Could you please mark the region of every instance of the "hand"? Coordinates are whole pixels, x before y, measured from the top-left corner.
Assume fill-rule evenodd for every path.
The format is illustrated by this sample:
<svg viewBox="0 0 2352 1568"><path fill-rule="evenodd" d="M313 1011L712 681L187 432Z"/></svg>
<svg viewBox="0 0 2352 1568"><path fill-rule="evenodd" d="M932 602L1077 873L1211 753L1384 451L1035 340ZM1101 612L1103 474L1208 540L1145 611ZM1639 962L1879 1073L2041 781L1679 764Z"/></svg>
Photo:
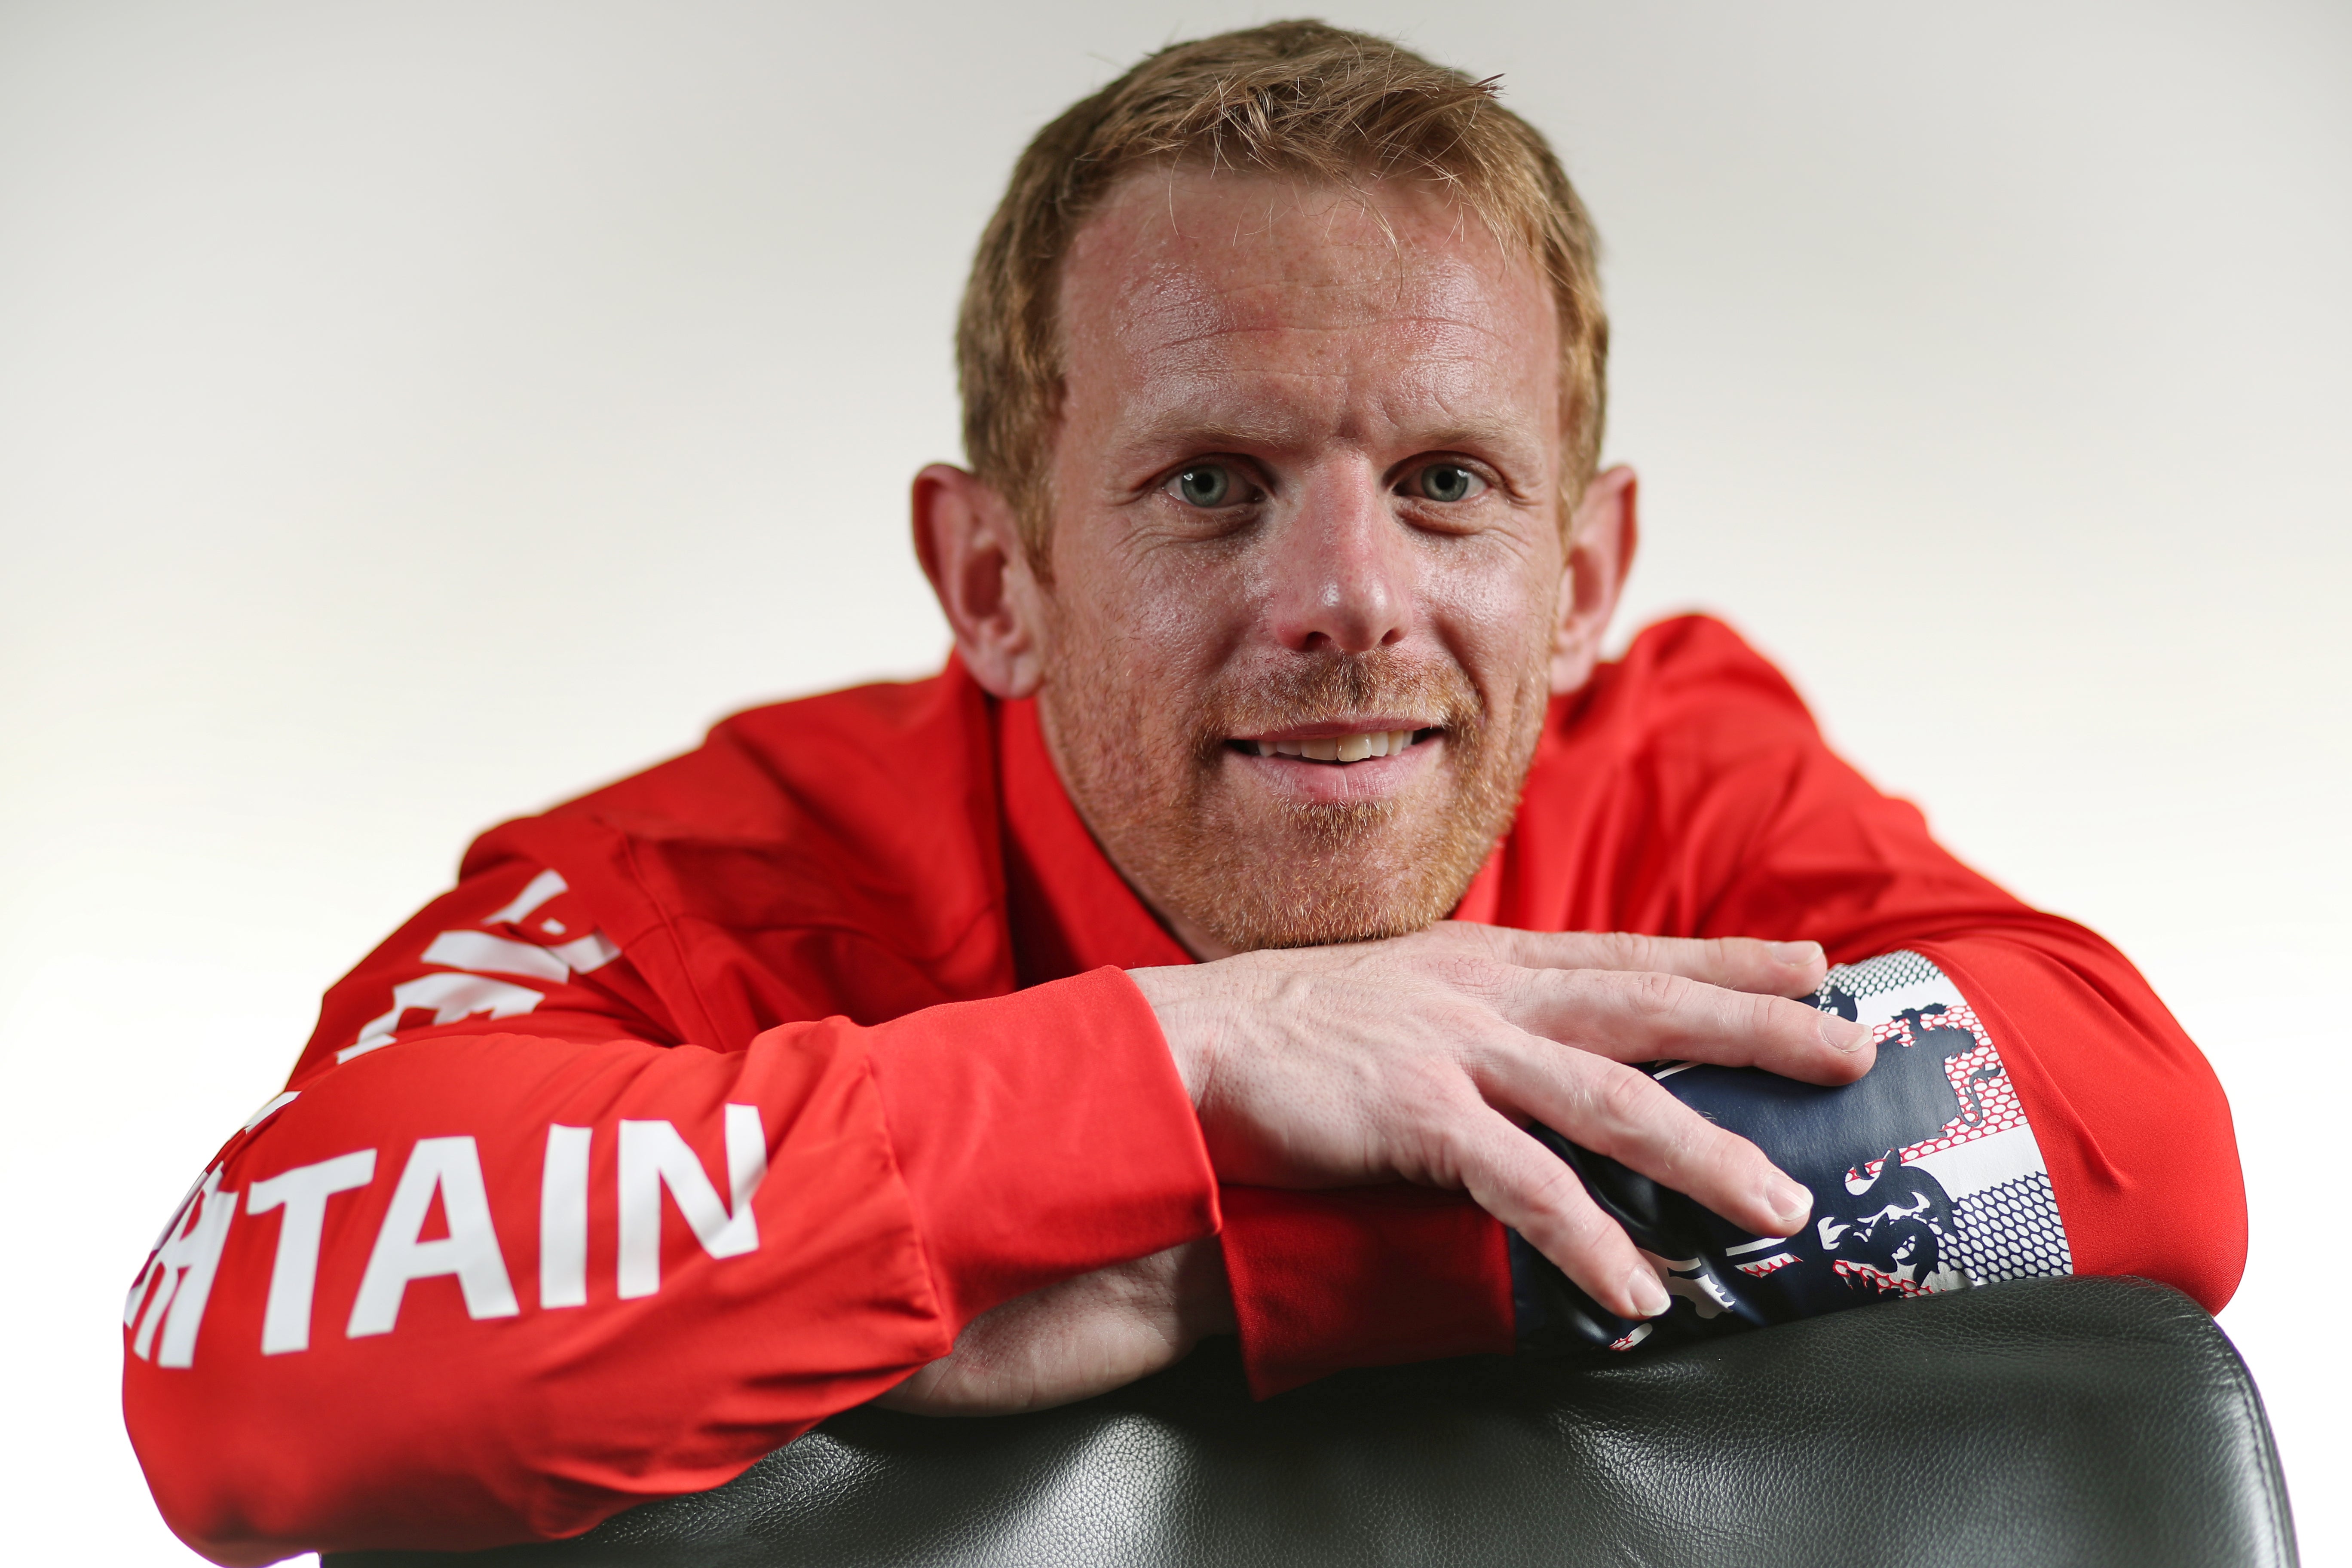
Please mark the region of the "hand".
<svg viewBox="0 0 2352 1568"><path fill-rule="evenodd" d="M1760 1235L1790 1235L1809 1218L1811 1197L1747 1141L1706 1122L1629 1064L1667 1058L1755 1067L1817 1084L1843 1084L1864 1076L1875 1058L1867 1029L1788 997L1818 988L1826 965L1817 944L1538 933L1448 922L1419 933L1369 944L1255 952L1203 964L1130 972L1160 1020L1220 1175L1232 1182L1294 1187L1363 1184L1395 1179L1463 1190L1560 1267L1600 1304L1625 1317L1653 1317L1670 1300L1633 1242L1592 1201L1567 1166L1520 1129L1535 1121L1671 1187Z"/></svg>
<svg viewBox="0 0 2352 1568"><path fill-rule="evenodd" d="M1220 1244L1212 1237L1053 1285L992 1308L965 1326L950 1355L929 1364L873 1403L921 1415L984 1415L1016 1413L1082 1399L1149 1375L1181 1359L1203 1335L1234 1331Z"/></svg>

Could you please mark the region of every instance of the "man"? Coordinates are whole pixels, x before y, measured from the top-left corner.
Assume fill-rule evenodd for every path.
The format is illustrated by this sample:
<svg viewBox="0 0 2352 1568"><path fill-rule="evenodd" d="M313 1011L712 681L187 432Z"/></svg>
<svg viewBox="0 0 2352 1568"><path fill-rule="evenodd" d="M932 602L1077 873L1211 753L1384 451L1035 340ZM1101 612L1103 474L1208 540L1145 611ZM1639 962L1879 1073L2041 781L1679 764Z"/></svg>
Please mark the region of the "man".
<svg viewBox="0 0 2352 1568"><path fill-rule="evenodd" d="M944 673L745 713L692 754L478 841L458 882L336 986L288 1088L234 1136L178 1209L126 1301L126 1414L166 1519L215 1561L257 1563L310 1547L475 1545L574 1533L636 1500L713 1486L833 1412L877 1397L917 1411L1005 1411L1086 1395L1165 1366L1203 1334L1234 1331L1261 1394L1350 1365L1580 1342L1625 1349L1875 1300L2068 1269L2154 1275L2218 1308L2242 1265L2245 1218L2225 1104L2198 1053L2119 954L1967 872L1828 751L1787 684L1719 624L1690 617L1645 630L1614 665L1597 653L1637 540L1633 475L1598 468L1605 338L1586 216L1540 138L1469 79L1361 35L1283 23L1160 53L1040 133L981 244L959 336L971 470L931 467L914 484L915 543L957 639Z"/></svg>

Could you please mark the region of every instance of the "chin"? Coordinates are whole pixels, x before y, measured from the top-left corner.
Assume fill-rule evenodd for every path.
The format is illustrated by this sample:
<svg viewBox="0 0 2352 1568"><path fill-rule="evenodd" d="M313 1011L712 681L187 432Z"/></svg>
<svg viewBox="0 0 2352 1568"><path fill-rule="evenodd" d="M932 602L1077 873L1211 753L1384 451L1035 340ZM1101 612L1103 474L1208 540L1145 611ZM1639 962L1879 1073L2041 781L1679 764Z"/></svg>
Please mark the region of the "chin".
<svg viewBox="0 0 2352 1568"><path fill-rule="evenodd" d="M1263 690L1196 702L1198 721L1175 730L1144 721L1150 710L1106 677L1047 689L1039 709L1072 801L1121 874L1164 921L1204 933L1233 952L1383 940L1420 931L1449 916L1510 825L1544 718L1542 668L1531 664L1498 724L1466 683L1394 673L1354 661L1323 661ZM1415 725L1402 748L1355 759L1290 754L1279 730L1330 728L1333 713L1390 718L1435 715L1441 722Z"/></svg>
<svg viewBox="0 0 2352 1568"><path fill-rule="evenodd" d="M1217 836L1198 846L1198 858L1177 870L1169 902L1234 950L1312 946L1387 939L1422 930L1449 916L1492 848L1486 838L1469 839L1436 822L1413 832L1381 808L1293 808L1280 831Z"/></svg>
<svg viewBox="0 0 2352 1568"><path fill-rule="evenodd" d="M1242 917L1227 929L1202 922L1219 941L1236 952L1273 949L1313 947L1379 941L1423 930L1444 917L1444 911L1432 915L1390 910L1272 910L1221 912Z"/></svg>

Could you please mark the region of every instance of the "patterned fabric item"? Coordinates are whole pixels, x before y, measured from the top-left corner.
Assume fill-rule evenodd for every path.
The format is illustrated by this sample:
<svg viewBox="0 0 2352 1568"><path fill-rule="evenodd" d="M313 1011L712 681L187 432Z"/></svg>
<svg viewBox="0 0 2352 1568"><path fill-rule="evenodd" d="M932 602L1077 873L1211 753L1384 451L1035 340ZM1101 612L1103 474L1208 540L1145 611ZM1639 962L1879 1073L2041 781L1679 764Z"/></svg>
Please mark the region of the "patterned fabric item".
<svg viewBox="0 0 2352 1568"><path fill-rule="evenodd" d="M1644 1323L1605 1312L1518 1237L1510 1237L1520 1348L1538 1352L1596 1344L1623 1351L1806 1317L1892 1296L1924 1295L2013 1279L2073 1273L2071 1253L2042 1151L1990 1034L1949 978L1920 953L1900 951L1830 971L1814 1005L1873 1026L1879 1059L1864 1079L1838 1089L1806 1085L1756 1069L1664 1061L1647 1070L1683 1103L1751 1141L1814 1194L1811 1224L1792 1237L1753 1237L1682 1195L1538 1126L1530 1131L1576 1169L1588 1189L1643 1247L1674 1300L1666 1314Z"/></svg>

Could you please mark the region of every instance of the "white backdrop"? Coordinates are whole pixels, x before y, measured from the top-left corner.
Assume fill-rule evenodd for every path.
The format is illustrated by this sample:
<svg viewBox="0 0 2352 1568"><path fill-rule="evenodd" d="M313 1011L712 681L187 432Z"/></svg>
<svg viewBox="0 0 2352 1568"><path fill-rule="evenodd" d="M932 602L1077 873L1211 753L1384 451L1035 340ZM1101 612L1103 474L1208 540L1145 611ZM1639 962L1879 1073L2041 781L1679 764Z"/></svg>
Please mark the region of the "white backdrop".
<svg viewBox="0 0 2352 1568"><path fill-rule="evenodd" d="M10 1114L0 1164L13 1224L0 1306L0 1477L71 1531L10 1545L28 1562L186 1562L148 1505L115 1410L120 1295L174 1194L291 1063L322 987L446 879L472 832L684 747L717 715L760 700L934 666L946 641L904 540L904 486L919 463L958 452L948 335L963 266L1018 145L1051 113L1155 44L1277 14L1220 4L304 4L0 2L0 1071ZM2224 1320L2264 1386L2313 1563L2352 1558L2343 1309L2351 1295L2332 1155L2346 1097L2347 652L2338 587L2351 569L2352 13L2332 0L1932 6L1370 0L1329 12L1485 73L1557 141L1602 226L1618 346L1610 452L1645 472L1648 540L1627 625L1690 604L1721 611L1781 659L1864 769L1924 803L1948 843L2032 900L2096 925L2140 961L2212 1057L2233 1097L2253 1206L2253 1263Z"/></svg>

